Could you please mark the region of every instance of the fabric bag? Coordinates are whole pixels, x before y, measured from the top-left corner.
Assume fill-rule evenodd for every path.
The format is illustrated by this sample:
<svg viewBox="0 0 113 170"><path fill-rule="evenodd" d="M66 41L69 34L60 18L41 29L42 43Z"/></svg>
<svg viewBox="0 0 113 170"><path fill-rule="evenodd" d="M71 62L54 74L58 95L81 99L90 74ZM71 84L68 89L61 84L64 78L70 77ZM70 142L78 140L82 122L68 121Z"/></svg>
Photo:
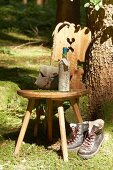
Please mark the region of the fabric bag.
<svg viewBox="0 0 113 170"><path fill-rule="evenodd" d="M58 89L58 68L53 66L41 65L40 68L38 77L35 83L35 84L39 89L48 90L54 90Z"/></svg>

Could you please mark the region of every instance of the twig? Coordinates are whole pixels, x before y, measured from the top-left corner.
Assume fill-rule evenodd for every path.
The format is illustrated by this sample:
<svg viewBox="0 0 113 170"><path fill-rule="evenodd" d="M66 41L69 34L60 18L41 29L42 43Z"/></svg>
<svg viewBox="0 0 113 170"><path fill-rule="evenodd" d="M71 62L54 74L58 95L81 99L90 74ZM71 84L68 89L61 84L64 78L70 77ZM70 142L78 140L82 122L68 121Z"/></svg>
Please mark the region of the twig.
<svg viewBox="0 0 113 170"><path fill-rule="evenodd" d="M18 48L20 48L27 45L32 44L38 43L36 42L28 42L23 44L22 44L13 48L14 50Z"/></svg>

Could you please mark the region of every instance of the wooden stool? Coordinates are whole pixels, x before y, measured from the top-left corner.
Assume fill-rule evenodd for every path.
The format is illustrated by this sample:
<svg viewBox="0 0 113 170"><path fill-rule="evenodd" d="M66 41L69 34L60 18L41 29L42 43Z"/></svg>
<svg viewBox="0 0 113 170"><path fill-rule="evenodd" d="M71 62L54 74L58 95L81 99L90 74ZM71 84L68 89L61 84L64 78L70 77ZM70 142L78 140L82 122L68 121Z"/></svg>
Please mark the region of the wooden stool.
<svg viewBox="0 0 113 170"><path fill-rule="evenodd" d="M66 138L65 120L64 117L64 110L62 105L65 100L69 100L71 105L72 106L75 113L75 116L77 116L78 121L81 122L83 121L80 113L78 105L77 100L80 96L85 95L87 94L87 90L79 90L66 92L50 91L42 91L24 90L20 90L16 92L23 97L28 99L28 104L27 109L22 125L20 132L15 149L14 155L15 154L16 156L19 152L24 136L29 122L31 113L33 108L36 107L37 117L38 120L40 117L40 113L38 112L38 108L39 100L42 99L46 99L47 105L47 124L48 130L47 128L48 137L49 141L52 141L52 129L53 105L53 101L61 101L59 106L58 107L58 111L59 121L61 140L61 144L62 148L63 156L64 161L68 161L67 141Z"/></svg>

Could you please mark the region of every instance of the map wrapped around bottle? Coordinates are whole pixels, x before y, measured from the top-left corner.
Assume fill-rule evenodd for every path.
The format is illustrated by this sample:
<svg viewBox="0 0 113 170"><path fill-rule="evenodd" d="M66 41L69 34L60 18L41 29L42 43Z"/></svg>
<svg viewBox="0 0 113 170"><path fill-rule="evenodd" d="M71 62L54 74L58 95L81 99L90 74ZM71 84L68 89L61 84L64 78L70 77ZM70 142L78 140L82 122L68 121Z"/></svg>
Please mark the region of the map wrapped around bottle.
<svg viewBox="0 0 113 170"><path fill-rule="evenodd" d="M70 90L70 63L67 59L66 56L67 52L67 48L63 48L63 57L59 62L59 77L58 90L61 91L65 91L63 92L68 91ZM65 56L64 54L65 52Z"/></svg>

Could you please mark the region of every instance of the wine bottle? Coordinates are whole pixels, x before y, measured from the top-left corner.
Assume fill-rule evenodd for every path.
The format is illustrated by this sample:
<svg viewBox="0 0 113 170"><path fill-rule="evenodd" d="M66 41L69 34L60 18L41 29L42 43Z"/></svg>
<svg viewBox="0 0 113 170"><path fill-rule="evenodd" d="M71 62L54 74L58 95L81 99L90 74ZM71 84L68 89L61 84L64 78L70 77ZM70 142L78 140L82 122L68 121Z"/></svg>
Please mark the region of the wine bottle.
<svg viewBox="0 0 113 170"><path fill-rule="evenodd" d="M68 47L67 49L67 47L63 47L62 58L59 62L59 77L58 90L64 92L71 90L70 89L70 64L67 58Z"/></svg>

